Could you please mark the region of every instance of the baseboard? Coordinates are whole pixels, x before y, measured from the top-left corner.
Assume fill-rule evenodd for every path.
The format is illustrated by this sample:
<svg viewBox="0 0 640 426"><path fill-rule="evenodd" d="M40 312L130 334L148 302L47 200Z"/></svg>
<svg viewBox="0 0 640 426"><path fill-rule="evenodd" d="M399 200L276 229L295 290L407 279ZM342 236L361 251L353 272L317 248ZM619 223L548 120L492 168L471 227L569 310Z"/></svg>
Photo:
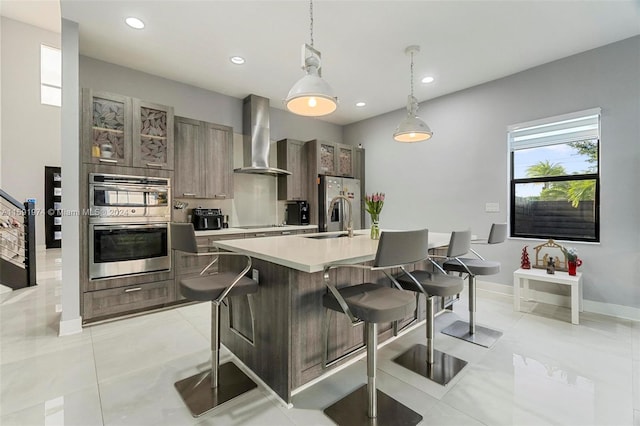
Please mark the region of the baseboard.
<svg viewBox="0 0 640 426"><path fill-rule="evenodd" d="M82 333L82 318L78 317L70 320L61 320L59 324L59 337L77 334Z"/></svg>
<svg viewBox="0 0 640 426"><path fill-rule="evenodd" d="M583 304L584 311L610 316L617 318L636 321L640 321L640 309L633 307L584 299ZM571 307L570 296L561 295L540 291L530 288L531 298L537 301L558 306ZM476 284L478 289L506 295L513 296L513 287L511 286L484 281L476 280Z"/></svg>

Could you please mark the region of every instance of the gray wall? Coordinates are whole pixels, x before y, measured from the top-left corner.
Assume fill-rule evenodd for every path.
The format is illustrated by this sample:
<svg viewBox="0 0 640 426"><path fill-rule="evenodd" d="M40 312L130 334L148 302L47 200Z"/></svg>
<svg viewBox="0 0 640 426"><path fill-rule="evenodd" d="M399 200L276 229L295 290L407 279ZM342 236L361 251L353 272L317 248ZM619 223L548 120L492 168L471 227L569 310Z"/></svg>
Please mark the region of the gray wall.
<svg viewBox="0 0 640 426"><path fill-rule="evenodd" d="M640 36L620 42L537 67L508 77L423 103L418 113L432 128L434 135L430 141L418 144L397 144L392 139L392 133L405 111L397 111L344 127L344 138L347 143L363 145L366 150L366 191L386 192L388 198L381 216L381 227L401 229L427 227L435 232L471 227L475 234L486 237L491 223L508 221L508 159L506 130L508 125L595 107L602 107L601 152L601 244L566 243L577 248L584 264L580 269L584 274L584 299L635 307L640 306L640 287L637 283L640 274L640 192L636 188L640 180ZM489 280L512 286L512 273L519 265L522 246L529 245L530 257L537 241L513 239L499 246L479 248L483 255L502 261L502 272ZM499 202L500 213L484 213L485 202Z"/></svg>
<svg viewBox="0 0 640 426"><path fill-rule="evenodd" d="M37 198L36 208L44 208L44 166L60 166L61 157L60 132L60 107L40 104L40 45L45 44L60 48L60 34L2 17L1 21L1 49L2 63L1 98L2 108L0 162L2 188L21 202L29 198ZM40 215L36 217L36 244L45 245L44 216Z"/></svg>

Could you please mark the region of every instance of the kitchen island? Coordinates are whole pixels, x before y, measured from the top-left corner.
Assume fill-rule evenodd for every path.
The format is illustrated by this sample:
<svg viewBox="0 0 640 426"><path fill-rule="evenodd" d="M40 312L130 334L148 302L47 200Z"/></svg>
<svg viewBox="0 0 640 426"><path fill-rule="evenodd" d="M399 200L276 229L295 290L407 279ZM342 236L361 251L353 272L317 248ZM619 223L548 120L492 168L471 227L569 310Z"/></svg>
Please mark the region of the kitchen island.
<svg viewBox="0 0 640 426"><path fill-rule="evenodd" d="M248 254L253 258L254 278L257 271L259 290L253 297L253 327L247 298L235 298L224 308L220 324L222 343L286 402L290 404L292 391L353 358L347 357L326 369L322 368L322 321L324 313L321 300L326 290L322 272L325 265L336 263L370 263L375 257L378 241L369 239L369 230L356 231L354 238L336 237L337 233L312 234L218 241L216 245L221 249ZM364 325L352 326L346 315L332 315L329 336L329 359L335 359L363 345L364 339ZM350 268L331 271L331 280L338 286L359 284L365 282L376 282L392 285L382 273ZM429 233L430 248L448 245L449 233ZM222 257L220 269L240 270L237 263L243 260ZM392 323L379 325L380 342L393 337ZM401 321L401 326L415 320L420 321L426 317L420 303L416 314Z"/></svg>

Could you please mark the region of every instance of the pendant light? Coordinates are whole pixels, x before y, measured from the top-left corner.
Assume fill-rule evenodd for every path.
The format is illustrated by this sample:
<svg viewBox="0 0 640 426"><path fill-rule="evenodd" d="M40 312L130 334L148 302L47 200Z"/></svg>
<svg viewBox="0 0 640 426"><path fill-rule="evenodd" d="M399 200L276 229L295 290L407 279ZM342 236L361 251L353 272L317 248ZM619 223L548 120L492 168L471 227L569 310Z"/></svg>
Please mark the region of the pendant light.
<svg viewBox="0 0 640 426"><path fill-rule="evenodd" d="M429 127L422 119L417 116L418 104L417 100L414 96L413 83L414 78L413 75L413 56L420 51L420 46L412 45L405 48L405 53L411 55L411 78L410 87L411 93L408 97L407 106L407 114L397 127L394 133L394 139L399 142L409 143L425 141L431 138L433 133Z"/></svg>
<svg viewBox="0 0 640 426"><path fill-rule="evenodd" d="M305 71L306 75L296 82L289 92L285 101L287 109L291 112L298 115L315 117L327 115L335 111L337 107L337 97L333 96L333 91L329 84L321 78L321 53L314 48L313 29L313 2L310 0L310 45L305 43L302 47L302 67Z"/></svg>

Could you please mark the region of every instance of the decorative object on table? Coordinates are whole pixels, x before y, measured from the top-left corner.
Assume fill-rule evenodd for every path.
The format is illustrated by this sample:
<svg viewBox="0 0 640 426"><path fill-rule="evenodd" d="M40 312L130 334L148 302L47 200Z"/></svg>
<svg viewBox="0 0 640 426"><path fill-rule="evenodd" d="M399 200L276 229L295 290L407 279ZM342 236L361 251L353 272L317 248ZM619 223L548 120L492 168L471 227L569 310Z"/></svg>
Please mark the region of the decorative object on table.
<svg viewBox="0 0 640 426"><path fill-rule="evenodd" d="M568 248L563 248L563 251L567 259L568 274L575 276L577 271L576 272L576 268L582 265L582 260L578 258L577 248L570 247Z"/></svg>
<svg viewBox="0 0 640 426"><path fill-rule="evenodd" d="M547 266L546 270L547 274L555 274L555 261L552 257L548 257L547 260Z"/></svg>
<svg viewBox="0 0 640 426"><path fill-rule="evenodd" d="M551 238L547 242L534 247L535 255L535 262L532 266L539 269L547 269L549 260L554 260L554 271L567 271L567 259L564 247L556 243Z"/></svg>
<svg viewBox="0 0 640 426"><path fill-rule="evenodd" d="M371 228L370 235L371 239L377 240L380 238L379 217L381 211L384 204L385 194L383 193L374 193L370 195L365 194L366 211L370 214L371 218Z"/></svg>
<svg viewBox="0 0 640 426"><path fill-rule="evenodd" d="M527 249L528 246L524 246L522 250L521 261L521 268L524 269L529 269L532 267L531 266Z"/></svg>

